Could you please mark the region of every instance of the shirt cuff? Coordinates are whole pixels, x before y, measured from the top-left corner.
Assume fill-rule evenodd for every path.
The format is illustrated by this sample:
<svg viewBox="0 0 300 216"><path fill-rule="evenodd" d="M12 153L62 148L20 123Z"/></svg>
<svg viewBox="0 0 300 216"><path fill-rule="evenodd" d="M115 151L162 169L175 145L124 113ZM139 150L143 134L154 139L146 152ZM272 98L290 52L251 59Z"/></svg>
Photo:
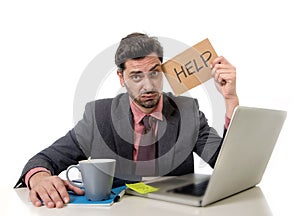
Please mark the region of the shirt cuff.
<svg viewBox="0 0 300 216"><path fill-rule="evenodd" d="M26 184L28 188L30 188L29 183L30 178L35 174L39 172L48 172L50 175L51 173L48 169L41 167L37 167L35 168L34 168L30 170L29 170L25 176L25 184Z"/></svg>
<svg viewBox="0 0 300 216"><path fill-rule="evenodd" d="M229 117L225 116L225 126L226 130L227 130L231 120Z"/></svg>

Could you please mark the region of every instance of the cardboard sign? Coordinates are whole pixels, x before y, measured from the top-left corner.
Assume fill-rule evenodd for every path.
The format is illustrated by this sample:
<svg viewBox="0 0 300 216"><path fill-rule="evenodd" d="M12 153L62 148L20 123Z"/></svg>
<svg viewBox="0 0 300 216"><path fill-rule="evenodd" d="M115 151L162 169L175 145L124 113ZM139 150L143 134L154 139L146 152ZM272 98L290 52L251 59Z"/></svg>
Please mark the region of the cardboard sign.
<svg viewBox="0 0 300 216"><path fill-rule="evenodd" d="M217 56L215 51L208 39L205 39L192 47L184 51L173 58L162 64L162 68L169 83L173 90L175 95L177 96L181 94L194 87L203 83L211 78L211 73L210 64Z"/></svg>

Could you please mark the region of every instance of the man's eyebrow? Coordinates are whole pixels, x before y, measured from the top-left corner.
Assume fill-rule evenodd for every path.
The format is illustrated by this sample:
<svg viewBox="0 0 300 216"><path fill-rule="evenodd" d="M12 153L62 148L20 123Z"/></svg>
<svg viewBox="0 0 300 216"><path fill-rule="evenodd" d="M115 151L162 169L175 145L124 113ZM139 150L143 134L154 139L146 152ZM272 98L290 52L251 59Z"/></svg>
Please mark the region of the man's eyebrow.
<svg viewBox="0 0 300 216"><path fill-rule="evenodd" d="M134 74L139 74L144 72L141 71L131 71L130 70L129 75Z"/></svg>
<svg viewBox="0 0 300 216"><path fill-rule="evenodd" d="M161 65L159 64L157 64L153 66L149 71L151 71L157 67Z"/></svg>
<svg viewBox="0 0 300 216"><path fill-rule="evenodd" d="M143 71L130 71L129 74L136 74L143 73ZM149 71L151 71L155 69L156 67L160 66L160 64L156 64L152 67L151 67Z"/></svg>

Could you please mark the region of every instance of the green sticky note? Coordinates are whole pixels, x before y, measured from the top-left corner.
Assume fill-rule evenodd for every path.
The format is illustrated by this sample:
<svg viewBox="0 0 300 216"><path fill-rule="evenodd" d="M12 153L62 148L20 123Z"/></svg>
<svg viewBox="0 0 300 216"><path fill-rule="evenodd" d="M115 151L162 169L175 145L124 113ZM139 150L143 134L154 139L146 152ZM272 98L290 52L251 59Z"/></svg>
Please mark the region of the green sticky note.
<svg viewBox="0 0 300 216"><path fill-rule="evenodd" d="M157 191L160 189L158 188L157 188L144 184L146 183L140 182L139 183L127 184L125 185L129 188L133 190L138 193L143 194L145 194Z"/></svg>

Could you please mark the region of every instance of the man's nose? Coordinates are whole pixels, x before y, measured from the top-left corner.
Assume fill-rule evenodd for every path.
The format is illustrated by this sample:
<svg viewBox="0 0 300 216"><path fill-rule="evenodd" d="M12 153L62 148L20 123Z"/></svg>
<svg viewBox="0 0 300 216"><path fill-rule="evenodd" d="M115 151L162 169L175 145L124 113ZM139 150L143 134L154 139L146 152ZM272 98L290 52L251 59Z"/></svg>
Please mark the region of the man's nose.
<svg viewBox="0 0 300 216"><path fill-rule="evenodd" d="M147 76L145 76L143 80L143 87L146 91L150 91L153 89L154 83L153 85L153 80L152 80Z"/></svg>

